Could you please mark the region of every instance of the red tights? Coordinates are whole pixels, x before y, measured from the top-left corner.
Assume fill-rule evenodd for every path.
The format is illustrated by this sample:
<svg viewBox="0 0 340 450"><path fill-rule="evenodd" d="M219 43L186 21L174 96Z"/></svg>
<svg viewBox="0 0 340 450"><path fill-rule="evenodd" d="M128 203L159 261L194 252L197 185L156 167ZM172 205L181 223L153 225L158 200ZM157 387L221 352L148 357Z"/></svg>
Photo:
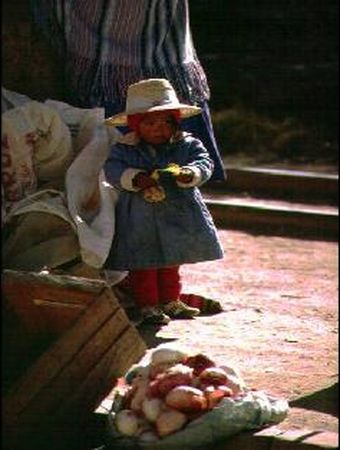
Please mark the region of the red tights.
<svg viewBox="0 0 340 450"><path fill-rule="evenodd" d="M133 297L137 305L141 308L147 306L153 306L175 300L179 298L181 290L181 287L179 271L179 266L173 267L155 269L135 270L129 271L129 279Z"/></svg>

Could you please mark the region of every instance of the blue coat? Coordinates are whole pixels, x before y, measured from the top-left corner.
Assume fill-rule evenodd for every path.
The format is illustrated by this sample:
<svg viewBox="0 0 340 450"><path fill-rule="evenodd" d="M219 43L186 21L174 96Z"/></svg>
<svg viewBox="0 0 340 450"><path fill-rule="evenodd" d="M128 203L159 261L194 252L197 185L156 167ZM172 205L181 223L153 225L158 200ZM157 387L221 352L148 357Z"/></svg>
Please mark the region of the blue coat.
<svg viewBox="0 0 340 450"><path fill-rule="evenodd" d="M145 144L140 143L135 146L123 144L116 144L111 148L109 156L104 166L106 178L109 183L120 189L119 199L116 206L115 233L111 250L105 265L106 269L119 270L126 270L164 267L223 258L223 249L219 240L213 220L202 198L199 188L195 186L187 188L179 187L173 179L160 181L165 191L166 199L157 203L149 203L144 200L142 193L131 190L123 189L121 185L122 177L126 170L132 168L150 172L157 168L165 168L170 163L191 167L200 175L200 185L208 180L212 174L213 163L201 141L186 134L174 143L164 145L156 151Z"/></svg>

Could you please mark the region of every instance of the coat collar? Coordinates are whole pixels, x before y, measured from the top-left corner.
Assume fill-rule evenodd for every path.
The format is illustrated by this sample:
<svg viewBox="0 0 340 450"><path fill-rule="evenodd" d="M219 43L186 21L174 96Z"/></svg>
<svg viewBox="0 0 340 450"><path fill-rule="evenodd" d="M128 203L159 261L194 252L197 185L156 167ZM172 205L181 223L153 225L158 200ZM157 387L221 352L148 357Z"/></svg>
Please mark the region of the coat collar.
<svg viewBox="0 0 340 450"><path fill-rule="evenodd" d="M129 132L119 137L117 142L120 143L130 146L135 146L141 143L141 141L137 134L134 132ZM168 145L170 145L178 142L182 140L187 136L191 134L183 131L177 131L176 133L171 140Z"/></svg>

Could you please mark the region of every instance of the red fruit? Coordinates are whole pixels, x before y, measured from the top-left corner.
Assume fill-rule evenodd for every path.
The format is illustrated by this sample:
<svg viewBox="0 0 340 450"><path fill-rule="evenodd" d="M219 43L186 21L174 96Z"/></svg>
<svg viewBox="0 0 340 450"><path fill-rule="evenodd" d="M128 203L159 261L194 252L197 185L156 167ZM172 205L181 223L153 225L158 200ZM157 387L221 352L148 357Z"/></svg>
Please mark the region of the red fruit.
<svg viewBox="0 0 340 450"><path fill-rule="evenodd" d="M223 385L219 385L221 386L217 386L217 390L218 390L224 394L224 397L230 397L234 395L233 391L230 387Z"/></svg>
<svg viewBox="0 0 340 450"><path fill-rule="evenodd" d="M196 376L200 375L204 370L211 367L215 367L215 363L209 358L203 354L199 353L199 354L187 358L185 362L186 365L192 368L193 368L193 375Z"/></svg>
<svg viewBox="0 0 340 450"><path fill-rule="evenodd" d="M208 404L208 409L211 409L217 405L225 396L224 392L220 389L213 386L207 386L204 390L204 396L206 397Z"/></svg>
<svg viewBox="0 0 340 450"><path fill-rule="evenodd" d="M148 397L160 397L159 391L158 388L159 384L157 379L150 381L149 385L148 386L147 393L146 393Z"/></svg>
<svg viewBox="0 0 340 450"><path fill-rule="evenodd" d="M177 386L190 384L193 378L192 373L163 373L156 376L156 378L149 383L148 395L162 398L172 389Z"/></svg>

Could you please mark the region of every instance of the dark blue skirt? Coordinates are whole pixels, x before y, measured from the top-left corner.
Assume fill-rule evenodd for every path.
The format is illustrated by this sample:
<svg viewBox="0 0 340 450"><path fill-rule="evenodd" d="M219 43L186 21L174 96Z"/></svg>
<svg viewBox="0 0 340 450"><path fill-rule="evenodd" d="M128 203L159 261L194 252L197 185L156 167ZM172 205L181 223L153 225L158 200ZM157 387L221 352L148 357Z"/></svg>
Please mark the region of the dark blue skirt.
<svg viewBox="0 0 340 450"><path fill-rule="evenodd" d="M214 171L210 180L214 181L223 180L225 179L224 165L219 151L215 137L208 104L209 103L205 102L199 105L202 109L202 113L187 119L184 119L181 124L181 130L192 133L196 138L200 139L208 151L211 158L214 162Z"/></svg>

